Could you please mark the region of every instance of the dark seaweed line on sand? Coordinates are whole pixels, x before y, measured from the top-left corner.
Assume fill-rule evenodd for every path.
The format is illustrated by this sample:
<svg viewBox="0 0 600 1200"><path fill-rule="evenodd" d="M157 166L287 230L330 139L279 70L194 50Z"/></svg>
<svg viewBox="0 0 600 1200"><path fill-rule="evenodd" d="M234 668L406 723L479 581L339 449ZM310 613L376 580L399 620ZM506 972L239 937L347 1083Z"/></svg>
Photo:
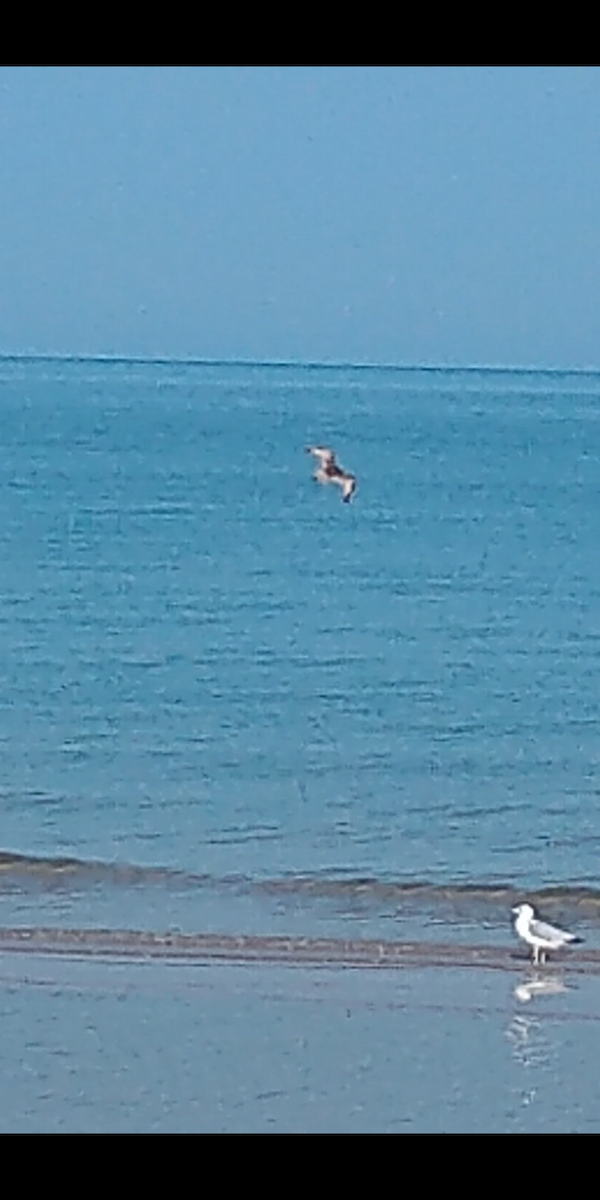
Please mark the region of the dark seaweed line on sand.
<svg viewBox="0 0 600 1200"><path fill-rule="evenodd" d="M275 963L314 966L329 966L375 968L396 968L416 966L467 967L521 971L528 960L511 949L492 946L352 939L240 935L157 933L135 930L35 928L0 928L0 952L131 959L178 959L192 962ZM573 970L592 974L600 973L600 951L590 949L563 956L559 961Z"/></svg>

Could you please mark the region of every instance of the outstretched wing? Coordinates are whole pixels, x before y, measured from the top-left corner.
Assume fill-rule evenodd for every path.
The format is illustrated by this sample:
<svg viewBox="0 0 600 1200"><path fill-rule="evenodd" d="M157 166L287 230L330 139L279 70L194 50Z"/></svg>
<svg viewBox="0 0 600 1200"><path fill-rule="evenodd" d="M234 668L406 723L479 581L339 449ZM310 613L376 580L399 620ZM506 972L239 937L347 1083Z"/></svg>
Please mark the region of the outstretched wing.
<svg viewBox="0 0 600 1200"><path fill-rule="evenodd" d="M346 475L342 481L342 498L344 502L349 502L356 489L356 480L354 476L350 475Z"/></svg>
<svg viewBox="0 0 600 1200"><path fill-rule="evenodd" d="M331 449L317 446L306 447L306 452L311 454L319 459L322 467L330 467L335 465L335 457L334 453Z"/></svg>

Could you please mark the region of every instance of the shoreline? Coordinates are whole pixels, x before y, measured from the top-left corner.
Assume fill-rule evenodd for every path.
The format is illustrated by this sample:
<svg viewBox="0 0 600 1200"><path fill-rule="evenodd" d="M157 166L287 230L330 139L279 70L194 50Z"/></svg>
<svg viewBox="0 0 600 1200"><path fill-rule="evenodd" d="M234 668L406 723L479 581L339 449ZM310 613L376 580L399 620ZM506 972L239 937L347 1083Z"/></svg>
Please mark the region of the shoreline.
<svg viewBox="0 0 600 1200"><path fill-rule="evenodd" d="M400 942L377 939L355 939L213 934L154 933L141 930L77 928L5 928L0 928L0 953L35 954L92 958L119 958L127 961L145 959L211 962L349 967L365 969L431 967L471 967L516 972L532 966L530 958L515 948L451 943ZM563 969L591 975L600 974L600 950L588 949L558 955L541 969Z"/></svg>

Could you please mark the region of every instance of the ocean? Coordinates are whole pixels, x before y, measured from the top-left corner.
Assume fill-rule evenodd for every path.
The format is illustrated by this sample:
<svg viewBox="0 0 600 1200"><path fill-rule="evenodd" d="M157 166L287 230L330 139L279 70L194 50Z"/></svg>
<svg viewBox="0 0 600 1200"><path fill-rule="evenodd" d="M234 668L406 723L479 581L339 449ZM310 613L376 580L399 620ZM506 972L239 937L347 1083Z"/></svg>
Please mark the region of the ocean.
<svg viewBox="0 0 600 1200"><path fill-rule="evenodd" d="M546 1070L545 1102L523 1102L520 1082L513 1115L473 1088L469 996L474 986L515 1071L525 1070L503 1025L523 1021L510 974L528 969L511 927L511 905L526 897L585 937L586 1038L600 1014L594 965L600 953L599 811L600 713L600 374L580 372L2 358L0 362L0 484L2 491L0 621L0 998L20 1029L0 1044L0 1070L14 1081L13 1097L0 1105L0 1130L99 1128L161 1129L405 1129L600 1128L587 1041L581 1048L581 1085L561 1126L556 1067L540 1056L527 1071ZM461 1104L441 1103L437 1065L418 1103L390 1116L389 1027L401 989L413 996L410 1021L427 1031L433 1020L422 995L433 987L443 1010L449 972L462 995L454 1046L463 1045ZM236 1067L217 1112L191 1079L161 1062L173 1007L196 1045L194 987L225 1073ZM106 1089L61 1085L64 1060L49 1053L51 1035L82 1077L98 1079L91 1066L121 1028L120 1062L139 1062L138 1017L152 1003L153 1066L128 1077L139 1100L115 1098L115 1072L106 1068ZM260 1083L260 1065L283 1060L246 1042L247 1067L231 1022L268 1042L274 996L294 1047L326 978L329 990L318 1024L320 1041L287 1065L288 1084ZM306 445L330 445L359 482L353 503L314 482ZM384 1065L343 1083L345 1012L364 1005L365 1056ZM563 991L534 1001L554 1032L579 1020L567 979ZM72 1033L92 994L102 1027L93 1048ZM34 1071L19 1079L34 1028L46 1059L43 1090ZM409 943L432 963L394 968L394 946ZM412 1031L414 1082L426 1080L427 1045ZM480 945L505 965L469 968L466 958ZM116 971L133 1008L124 1027ZM262 1094L279 1095L268 1120ZM320 1071L337 1085L310 1088ZM293 1091L302 1072L308 1092Z"/></svg>

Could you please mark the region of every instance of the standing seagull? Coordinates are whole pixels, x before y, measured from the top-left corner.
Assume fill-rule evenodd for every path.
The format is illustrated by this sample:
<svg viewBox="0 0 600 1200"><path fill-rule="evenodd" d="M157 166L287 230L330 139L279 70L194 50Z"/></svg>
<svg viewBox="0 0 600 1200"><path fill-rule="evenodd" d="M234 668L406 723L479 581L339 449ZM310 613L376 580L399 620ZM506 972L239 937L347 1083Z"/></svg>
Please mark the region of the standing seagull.
<svg viewBox="0 0 600 1200"><path fill-rule="evenodd" d="M351 500L357 485L355 476L338 465L335 459L335 454L331 449L316 446L306 447L306 452L311 454L320 460L320 465L315 472L313 478L323 484L334 483L340 485L342 492L342 500L347 503Z"/></svg>
<svg viewBox="0 0 600 1200"><path fill-rule="evenodd" d="M581 943L583 939L537 919L533 906L528 903L523 903L513 908L512 912L516 915L515 928L517 934L533 948L533 960L535 964L545 961L547 951L559 949L568 944Z"/></svg>

